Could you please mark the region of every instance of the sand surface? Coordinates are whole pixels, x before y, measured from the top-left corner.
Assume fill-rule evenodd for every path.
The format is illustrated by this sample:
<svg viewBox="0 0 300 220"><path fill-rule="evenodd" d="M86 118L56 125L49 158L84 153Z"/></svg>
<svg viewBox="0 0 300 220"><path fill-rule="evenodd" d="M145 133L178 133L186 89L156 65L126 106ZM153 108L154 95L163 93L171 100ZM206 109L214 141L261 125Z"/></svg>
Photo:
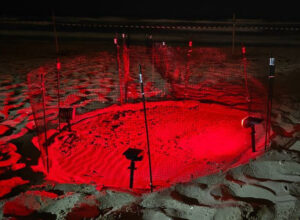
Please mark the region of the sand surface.
<svg viewBox="0 0 300 220"><path fill-rule="evenodd" d="M276 69L275 97L272 118L272 129L276 135L272 143L272 148L262 156L245 165L234 168L228 171L194 179L186 183L179 183L168 188L157 191L151 194L147 193L137 195L130 191L104 187L100 192L94 185L63 183L47 180L42 172L38 172L35 168L38 164L40 153L32 141L36 136L32 111L29 103L26 77L29 72L52 60L55 62L55 52L52 43L47 41L8 40L1 43L0 72L0 102L0 185L1 189L0 218L7 219L13 217L20 218L25 216L30 219L74 219L78 218L119 219L268 219L299 219L300 167L299 163L300 145L299 141L300 133L300 106L299 75L300 67L299 48L287 48L275 47L271 48L255 47L248 48L248 59L254 63L254 72L268 72L267 59L271 52L277 58ZM63 42L62 51L63 57L73 56L97 52L103 49L103 45L96 42Z"/></svg>

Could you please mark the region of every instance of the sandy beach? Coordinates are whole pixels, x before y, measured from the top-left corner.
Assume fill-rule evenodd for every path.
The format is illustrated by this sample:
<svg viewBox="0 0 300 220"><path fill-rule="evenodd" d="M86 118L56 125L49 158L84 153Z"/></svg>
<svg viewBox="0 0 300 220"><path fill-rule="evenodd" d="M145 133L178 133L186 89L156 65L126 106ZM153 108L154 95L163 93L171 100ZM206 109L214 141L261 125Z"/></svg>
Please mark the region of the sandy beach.
<svg viewBox="0 0 300 220"><path fill-rule="evenodd" d="M271 124L273 133L272 143L269 149L263 153L262 143L258 155L251 156L250 142L249 147L237 160L233 160L221 169L214 169L209 175L182 181L171 181L169 185L150 193L146 190L133 191L119 185L108 184L101 187L91 183L97 177L91 174L89 182L83 178L72 181L67 175L56 178L47 177L41 167L41 153L39 149L34 119L30 103L27 77L29 73L36 70L41 66L55 64L56 57L54 43L50 40L23 39L19 37L10 39L6 37L0 43L0 196L0 219L7 219L137 219L299 219L300 175L300 91L299 87L300 77L300 51L298 47L268 46L247 46L247 58L250 64L249 72L258 78L268 74L268 58L271 53L276 59L276 74ZM82 69L89 68L85 64L94 59L94 54L103 55L104 52L113 48L113 41L72 40L63 37L60 41L62 63L70 63L69 67L77 67L71 61L87 55L87 62L82 61ZM133 113L123 117L124 121L141 117L141 112ZM160 83L156 85L148 85L151 91L161 92ZM114 102L101 93L97 98L105 102ZM192 46L195 51L208 47L198 44ZM115 129L123 133L129 128L122 125ZM171 121L177 121L171 113L165 113L164 118L169 117ZM227 45L215 49L223 51L232 51ZM134 97L135 86L131 88L128 99ZM106 114L97 120L104 121L113 115ZM238 109L235 114L241 115L242 105L235 105ZM64 172L72 170L69 175L74 176L74 172L79 172L68 167ZM226 59L220 59L222 66L228 67ZM198 98L198 93L191 89L189 93ZM107 86L100 91L106 91L110 81L103 81ZM75 100L64 100L66 105L70 105ZM86 121L87 127L97 123L90 121ZM192 126L192 120L186 122L185 126ZM184 114L185 109L179 108L180 114ZM108 66L106 76L110 78ZM193 118L201 117L195 113ZM82 129L75 125L73 129ZM105 127L99 127L104 133ZM107 67L99 65L98 69ZM153 123L158 122L150 117ZM167 160L163 157L156 160ZM233 95L239 99L233 90ZM188 140L183 145L189 145ZM80 167L84 170L90 167ZM85 163L90 159L84 158ZM128 184L124 179L123 185ZM235 67L230 66L232 72ZM171 77L172 82L177 80ZM124 165L121 161L119 167ZM141 187L146 184L141 182ZM248 133L240 133L241 136ZM107 135L108 139L113 135Z"/></svg>

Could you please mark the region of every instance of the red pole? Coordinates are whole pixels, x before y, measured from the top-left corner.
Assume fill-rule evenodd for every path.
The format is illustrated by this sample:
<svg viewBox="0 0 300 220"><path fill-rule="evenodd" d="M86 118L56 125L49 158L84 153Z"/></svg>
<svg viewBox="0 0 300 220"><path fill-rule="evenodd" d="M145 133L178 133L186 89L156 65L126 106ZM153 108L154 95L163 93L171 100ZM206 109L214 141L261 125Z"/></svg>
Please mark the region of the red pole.
<svg viewBox="0 0 300 220"><path fill-rule="evenodd" d="M61 65L58 58L57 59L57 93L58 109L58 119L59 131L61 131L60 111L60 71Z"/></svg>
<svg viewBox="0 0 300 220"><path fill-rule="evenodd" d="M244 46L242 46L242 51L244 71L245 86L246 90L247 100L246 100L248 104L248 114L250 114L251 110L251 100L248 84L247 66L246 49L246 47Z"/></svg>
<svg viewBox="0 0 300 220"><path fill-rule="evenodd" d="M122 105L124 101L123 86L123 82L124 78L122 75L121 65L120 54L120 46L119 46L117 37L114 38L114 43L116 46L117 65L117 69L119 77L119 81L120 97L120 104Z"/></svg>
<svg viewBox="0 0 300 220"><path fill-rule="evenodd" d="M58 123L59 131L61 131L60 110L60 73L61 65L58 57L59 51L58 39L57 34L56 27L56 23L54 11L52 11L53 28L55 41L56 51L57 60L56 58L57 79L57 93L58 111Z"/></svg>
<svg viewBox="0 0 300 220"><path fill-rule="evenodd" d="M192 41L189 41L188 48L186 64L186 74L184 78L185 82L185 87L184 98L188 97L187 96L187 90L189 82L189 79L191 75L190 65L192 52Z"/></svg>

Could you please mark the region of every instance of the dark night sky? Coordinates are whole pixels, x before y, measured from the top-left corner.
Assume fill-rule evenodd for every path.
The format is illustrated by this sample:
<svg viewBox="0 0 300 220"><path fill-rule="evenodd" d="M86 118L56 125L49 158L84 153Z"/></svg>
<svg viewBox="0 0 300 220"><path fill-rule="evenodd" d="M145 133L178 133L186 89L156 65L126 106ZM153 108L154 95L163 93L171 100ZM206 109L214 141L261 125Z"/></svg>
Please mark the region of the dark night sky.
<svg viewBox="0 0 300 220"><path fill-rule="evenodd" d="M252 1L242 1L234 4L227 1L185 1L181 0L173 1L147 1L143 0L139 1L125 1L100 0L96 1L74 1L70 3L63 1L59 3L52 1L53 2L42 1L34 3L29 1L12 2L8 0L9 4L0 6L0 16L36 17L45 18L51 15L51 10L54 9L56 16L63 16L86 17L92 17L115 16L133 18L159 18L182 19L231 19L234 12L238 18L246 18L261 19L283 21L300 21L300 13L296 4L292 5L282 1L274 1L273 3L262 1L258 2Z"/></svg>

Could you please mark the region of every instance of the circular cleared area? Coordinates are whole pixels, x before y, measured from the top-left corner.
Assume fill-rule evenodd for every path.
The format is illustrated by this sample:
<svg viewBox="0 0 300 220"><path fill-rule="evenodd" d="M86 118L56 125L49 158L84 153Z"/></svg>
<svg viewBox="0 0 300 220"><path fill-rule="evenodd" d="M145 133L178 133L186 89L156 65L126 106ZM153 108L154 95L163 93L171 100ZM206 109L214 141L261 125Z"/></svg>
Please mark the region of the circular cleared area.
<svg viewBox="0 0 300 220"><path fill-rule="evenodd" d="M252 153L251 146L251 129L241 127L241 121L248 113L221 105L201 103L197 101L162 101L146 103L147 117L149 132L149 142L152 168L153 184L156 188L165 187L177 182L187 181L193 178L226 169L247 161L258 154L264 143L264 129L263 124L256 125L256 141L257 153ZM89 183L95 184L99 187L114 187L128 190L130 179L130 160L125 157L124 152L130 148L142 150L142 159L135 162L133 189L149 190L149 162L143 103L137 103L131 104L115 105L88 113L79 119L75 120L72 126L72 131L64 130L56 137L49 149L51 170L48 178L61 182Z"/></svg>

